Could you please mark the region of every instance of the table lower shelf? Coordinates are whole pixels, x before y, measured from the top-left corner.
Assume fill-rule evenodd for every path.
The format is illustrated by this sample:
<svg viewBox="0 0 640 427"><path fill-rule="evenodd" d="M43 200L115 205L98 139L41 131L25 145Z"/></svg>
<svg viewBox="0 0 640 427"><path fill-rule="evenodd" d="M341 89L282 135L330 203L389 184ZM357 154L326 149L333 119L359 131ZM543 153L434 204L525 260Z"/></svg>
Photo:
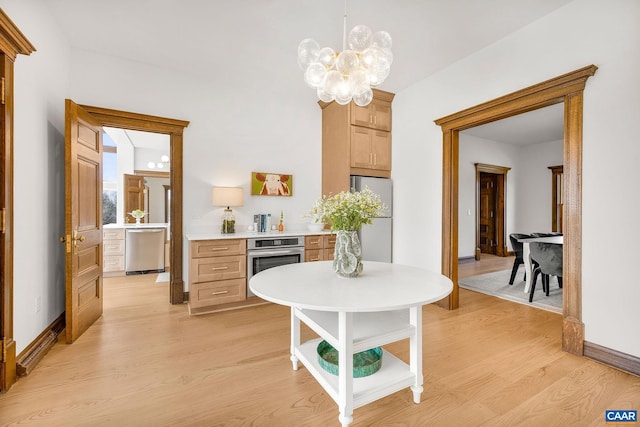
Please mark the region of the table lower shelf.
<svg viewBox="0 0 640 427"><path fill-rule="evenodd" d="M353 409L357 408L415 384L416 378L407 364L383 349L382 361L380 370L370 376L353 379ZM295 354L298 358L336 403L339 403L339 395L338 376L333 375L323 369L319 364L317 358L317 347L321 339L313 339L302 344L297 348Z"/></svg>
<svg viewBox="0 0 640 427"><path fill-rule="evenodd" d="M391 311L353 313L353 349L355 353L401 340L415 335L417 329L409 323L409 309ZM337 349L339 344L338 329L339 320L337 312L320 311L305 309L304 310L295 308L294 313L298 318Z"/></svg>

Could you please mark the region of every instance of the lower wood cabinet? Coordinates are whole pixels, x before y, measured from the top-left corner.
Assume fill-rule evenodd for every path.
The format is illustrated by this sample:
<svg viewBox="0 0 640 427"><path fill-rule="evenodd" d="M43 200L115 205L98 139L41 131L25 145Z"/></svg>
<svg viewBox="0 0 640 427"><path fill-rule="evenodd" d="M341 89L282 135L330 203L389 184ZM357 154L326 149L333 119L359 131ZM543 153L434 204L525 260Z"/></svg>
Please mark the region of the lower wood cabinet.
<svg viewBox="0 0 640 427"><path fill-rule="evenodd" d="M112 276L121 276L125 275L125 228L105 228L103 231L103 276L107 277Z"/></svg>
<svg viewBox="0 0 640 427"><path fill-rule="evenodd" d="M191 314L213 311L218 311L220 305L245 301L247 297L246 292L247 283L246 278L247 265L246 250L246 239L222 239L216 240L190 241L189 293L189 309Z"/></svg>
<svg viewBox="0 0 640 427"><path fill-rule="evenodd" d="M325 234L323 235L313 235L305 237L305 262L310 262L328 260L334 260L334 253L336 238L336 234Z"/></svg>

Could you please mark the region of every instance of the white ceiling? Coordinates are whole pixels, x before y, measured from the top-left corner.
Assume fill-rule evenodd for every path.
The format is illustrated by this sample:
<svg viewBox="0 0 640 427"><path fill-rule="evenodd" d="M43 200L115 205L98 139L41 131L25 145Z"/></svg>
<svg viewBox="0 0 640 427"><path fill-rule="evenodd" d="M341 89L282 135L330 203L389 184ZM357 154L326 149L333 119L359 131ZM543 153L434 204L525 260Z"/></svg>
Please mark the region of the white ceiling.
<svg viewBox="0 0 640 427"><path fill-rule="evenodd" d="M564 115L564 103L559 103L551 106L483 125L460 132L466 134L494 141L522 146L537 143L563 140L564 136L563 113Z"/></svg>
<svg viewBox="0 0 640 427"><path fill-rule="evenodd" d="M340 0L116 0L49 0L42 1L74 47L181 71L187 74L218 80L227 86L236 87L241 95L247 88L247 82L267 82L279 92L310 90L303 82L303 72L297 67L297 46L303 38L314 38L322 45L341 50L345 2ZM373 31L386 30L392 35L394 60L389 77L379 88L396 93L568 3L573 0L349 0L347 5L348 17L347 31L357 24L367 24Z"/></svg>

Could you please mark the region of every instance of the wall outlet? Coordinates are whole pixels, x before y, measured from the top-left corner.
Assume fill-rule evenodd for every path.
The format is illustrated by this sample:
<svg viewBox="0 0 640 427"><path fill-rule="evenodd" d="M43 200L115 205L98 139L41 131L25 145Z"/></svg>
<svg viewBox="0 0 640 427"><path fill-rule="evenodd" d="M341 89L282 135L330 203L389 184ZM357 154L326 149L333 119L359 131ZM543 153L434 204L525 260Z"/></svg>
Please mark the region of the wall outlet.
<svg viewBox="0 0 640 427"><path fill-rule="evenodd" d="M35 312L40 312L42 308L42 300L40 296L37 296L35 300Z"/></svg>

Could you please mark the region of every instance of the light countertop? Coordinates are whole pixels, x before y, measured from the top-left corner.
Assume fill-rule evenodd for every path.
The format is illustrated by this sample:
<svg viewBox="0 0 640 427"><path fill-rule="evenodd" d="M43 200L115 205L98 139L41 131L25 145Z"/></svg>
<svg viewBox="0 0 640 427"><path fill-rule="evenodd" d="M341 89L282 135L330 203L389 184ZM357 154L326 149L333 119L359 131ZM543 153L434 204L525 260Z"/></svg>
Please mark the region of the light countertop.
<svg viewBox="0 0 640 427"><path fill-rule="evenodd" d="M268 238L315 235L331 234L331 232L327 230L319 231L310 231L306 229L300 230L286 230L282 232L275 231L265 232L256 232L242 231L234 233L224 234L216 232L187 233L185 236L188 241L203 240L234 239Z"/></svg>
<svg viewBox="0 0 640 427"><path fill-rule="evenodd" d="M168 228L170 224L164 223L143 223L138 225L134 223L128 223L126 224L107 224L103 226L104 229L125 228Z"/></svg>

